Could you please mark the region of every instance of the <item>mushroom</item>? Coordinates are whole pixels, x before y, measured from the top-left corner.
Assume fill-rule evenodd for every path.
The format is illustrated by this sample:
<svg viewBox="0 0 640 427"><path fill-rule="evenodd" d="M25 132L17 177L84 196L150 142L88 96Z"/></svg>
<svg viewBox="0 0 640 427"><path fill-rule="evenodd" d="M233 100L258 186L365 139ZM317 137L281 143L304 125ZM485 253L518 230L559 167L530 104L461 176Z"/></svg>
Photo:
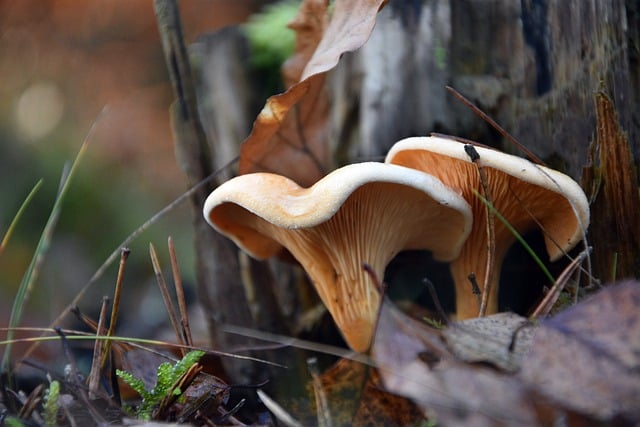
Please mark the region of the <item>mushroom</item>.
<svg viewBox="0 0 640 427"><path fill-rule="evenodd" d="M369 265L377 277L382 277L386 265L399 251L407 249L427 249L432 251L435 258L447 261L456 257L471 228L471 210L466 201L432 176L407 168L380 163L367 162L346 166L332 172L307 189L283 176L267 173L255 173L238 176L224 183L209 195L203 209L206 220L218 231L231 239L241 248L255 258L264 259L274 256L293 257L302 265L349 346L358 353L367 351L371 343L381 299L380 291L363 268L364 263Z"/></svg>
<svg viewBox="0 0 640 427"><path fill-rule="evenodd" d="M568 176L543 166L536 165L525 159L488 148L467 145L453 140L435 137L412 137L397 142L388 153L385 162L413 168L435 176L464 197L471 206L474 219L472 230L459 255L450 265L456 291L456 312L458 320L479 315L479 304L477 296L473 295L469 275L473 272L478 282L478 288L483 289L487 267L489 248L487 221L487 207L480 195L493 204L494 209L520 234L527 232L539 226L543 231L546 249L552 262L557 260L581 240L589 223L589 211L587 198L579 185ZM488 314L497 312L499 271L507 251L516 239L515 235L496 217L493 223L495 249L492 266L493 273L487 281L490 287L486 309ZM487 193L480 178L480 168L484 177Z"/></svg>

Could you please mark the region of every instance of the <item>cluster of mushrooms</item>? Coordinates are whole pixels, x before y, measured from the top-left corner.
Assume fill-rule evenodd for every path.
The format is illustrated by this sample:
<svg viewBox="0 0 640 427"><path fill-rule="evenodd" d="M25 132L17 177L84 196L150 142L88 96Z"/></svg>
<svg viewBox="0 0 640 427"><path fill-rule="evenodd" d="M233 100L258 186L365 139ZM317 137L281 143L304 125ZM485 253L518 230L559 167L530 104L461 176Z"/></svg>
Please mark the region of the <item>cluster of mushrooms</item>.
<svg viewBox="0 0 640 427"><path fill-rule="evenodd" d="M543 231L547 251L552 261L558 259L582 239L589 222L588 201L580 186L568 176L518 157L487 148L469 146L454 140L436 137L414 137L399 141L390 150L384 163L368 162L348 165L333 171L309 188L303 188L286 177L269 173L255 173L238 176L219 186L207 199L204 206L204 217L216 230L231 239L242 249L259 260L277 256L285 258L293 256L305 270L348 344L354 351L366 352L371 344L382 297L379 289L362 265L370 265L375 277L382 278L387 265L400 250L430 250L436 260L449 262L456 293L456 317L460 319L478 316L479 300L472 292L469 275L474 274L480 289L490 285L486 314L496 313L500 267L508 249L516 239L513 231L501 220L492 221L492 239L488 239L487 203L519 234L538 227ZM485 279L488 262L492 262L491 274ZM493 246L493 256L489 257L489 243Z"/></svg>

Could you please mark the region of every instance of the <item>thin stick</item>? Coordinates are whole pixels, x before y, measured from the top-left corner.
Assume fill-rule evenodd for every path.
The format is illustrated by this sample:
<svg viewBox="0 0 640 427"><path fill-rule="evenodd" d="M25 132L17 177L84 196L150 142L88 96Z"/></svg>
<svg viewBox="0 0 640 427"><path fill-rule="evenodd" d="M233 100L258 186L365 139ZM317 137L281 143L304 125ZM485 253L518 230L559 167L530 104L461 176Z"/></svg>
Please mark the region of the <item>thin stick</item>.
<svg viewBox="0 0 640 427"><path fill-rule="evenodd" d="M189 319L182 280L180 272L175 248L172 237L168 236L168 248L170 257L175 289L178 303L178 307L180 312L181 328L183 339L187 345L192 346L193 342L189 324Z"/></svg>
<svg viewBox="0 0 640 427"><path fill-rule="evenodd" d="M478 316L482 317L486 314L487 306L493 285L493 270L495 254L495 220L493 212L488 205L485 206L486 218L487 246L487 253L485 274ZM468 144L464 146L465 151L475 165L478 172L480 183L483 189L484 197L488 202L488 204L493 204L493 199L488 185L486 172L479 162L481 157L472 145Z"/></svg>
<svg viewBox="0 0 640 427"><path fill-rule="evenodd" d="M91 318L86 315L80 311L79 307L75 306L77 307L72 308L70 311L77 319L83 323L94 332L97 331L98 326L96 322Z"/></svg>
<svg viewBox="0 0 640 427"><path fill-rule="evenodd" d="M98 397L97 394L99 386L101 373L103 367L106 360L106 355L109 350L109 341L106 341L97 339L94 343L93 357L90 372L88 379L89 391L89 398L94 399ZM96 336L100 336L104 334L106 329L105 326L106 322L109 299L107 296L103 296L98 324L96 330Z"/></svg>
<svg viewBox="0 0 640 427"><path fill-rule="evenodd" d="M560 275L552 287L534 311L529 320L534 320L540 317L546 317L558 299L561 292L567 284L569 278L580 265L585 258L587 258L591 251L591 247L582 251L564 270Z"/></svg>
<svg viewBox="0 0 640 427"><path fill-rule="evenodd" d="M449 323L449 319L446 313L443 308L436 292L435 287L429 279L425 277L422 280L423 283L427 288L433 301L437 311L444 323L447 324Z"/></svg>
<svg viewBox="0 0 640 427"><path fill-rule="evenodd" d="M105 425L106 421L94 406L89 399L82 384L79 381L79 371L76 363L65 335L62 329L57 327L53 330L59 335L65 357L67 360L70 367L70 382L75 385L80 399L84 404L93 417L97 424L101 425Z"/></svg>
<svg viewBox="0 0 640 427"><path fill-rule="evenodd" d="M256 391L258 396L265 406L273 413L277 420L287 427L302 427L303 425L298 421L288 412L279 404L272 398L263 391L259 389ZM319 425L324 427L321 423Z"/></svg>
<svg viewBox="0 0 640 427"><path fill-rule="evenodd" d="M490 117L469 100L453 88L450 86L446 86L446 89L478 116L489 124L511 143L518 148L533 162L540 165L544 165L544 163L534 154L528 149L520 143L502 127Z"/></svg>
<svg viewBox="0 0 640 427"><path fill-rule="evenodd" d="M462 137L454 135L444 134L436 132L431 132L430 135L431 136L458 142L465 144L476 146L489 149L496 151L495 148L485 144L480 143L476 141Z"/></svg>
<svg viewBox="0 0 640 427"><path fill-rule="evenodd" d="M316 409L318 424L318 426L325 427L332 427L332 419L327 397L320 376L317 358L315 357L307 358L307 364L309 372L312 378L312 383L316 404Z"/></svg>
<svg viewBox="0 0 640 427"><path fill-rule="evenodd" d="M181 345L185 345L182 338L182 334L180 332L180 328L175 309L162 273L158 259L154 246L150 242L150 254L155 275L167 312L177 338ZM182 357L186 354L186 349L181 348Z"/></svg>
<svg viewBox="0 0 640 427"><path fill-rule="evenodd" d="M114 297L110 319L109 324L109 328L106 334L108 336L113 336L114 334L118 316L119 304L123 282L124 270L128 257L130 253L130 249L126 248L122 248L120 261L114 293ZM101 362L101 368L104 367L110 348L110 341L106 341L104 353Z"/></svg>
<svg viewBox="0 0 640 427"><path fill-rule="evenodd" d="M27 419L31 417L33 413L42 401L41 394L45 386L44 384L39 384L29 395L24 402L23 405L17 415L19 419Z"/></svg>

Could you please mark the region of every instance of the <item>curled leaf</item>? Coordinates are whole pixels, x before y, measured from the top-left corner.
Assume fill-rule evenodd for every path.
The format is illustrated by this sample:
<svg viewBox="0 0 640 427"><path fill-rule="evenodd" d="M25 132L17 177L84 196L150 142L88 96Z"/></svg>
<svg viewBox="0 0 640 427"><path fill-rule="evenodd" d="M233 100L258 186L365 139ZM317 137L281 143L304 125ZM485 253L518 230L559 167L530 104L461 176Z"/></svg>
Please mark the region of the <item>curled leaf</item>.
<svg viewBox="0 0 640 427"><path fill-rule="evenodd" d="M239 170L241 174L256 172L271 172L287 176L303 186L310 186L332 169L328 133L329 102L325 89L326 72L334 67L345 52L352 51L363 45L372 31L376 15L384 0L361 0L355 1L337 0L328 27L326 23L328 2L324 0L305 0L301 6L299 13L290 25L296 32L296 53L286 64L283 71L287 84L291 85L286 92L270 97L254 123L252 132L241 147Z"/></svg>

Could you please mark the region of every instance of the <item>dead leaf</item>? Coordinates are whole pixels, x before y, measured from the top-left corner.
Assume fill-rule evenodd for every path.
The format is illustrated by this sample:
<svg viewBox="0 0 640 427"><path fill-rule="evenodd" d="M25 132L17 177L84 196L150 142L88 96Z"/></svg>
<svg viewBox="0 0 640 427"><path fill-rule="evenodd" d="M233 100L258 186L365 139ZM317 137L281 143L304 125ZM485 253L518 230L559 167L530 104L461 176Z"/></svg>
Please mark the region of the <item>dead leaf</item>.
<svg viewBox="0 0 640 427"><path fill-rule="evenodd" d="M328 172L330 168L328 144L328 130L326 124L328 113L328 104L324 90L325 77L322 73L293 86L285 93L271 97L256 119L252 132L242 145L239 166L239 173L268 172L286 176L304 187L310 186Z"/></svg>
<svg viewBox="0 0 640 427"><path fill-rule="evenodd" d="M285 93L270 97L255 121L252 132L241 146L239 169L240 174L255 172L271 172L287 176L303 186L310 186L328 172L332 168L328 137L329 103L325 89L326 72L335 66L343 53L359 48L368 38L373 28L377 12L384 0L336 1L329 25L325 29L326 9L327 1L306 0L291 25L297 31L296 52L284 71L288 82L293 83L301 72L300 82L292 85ZM313 48L313 53L305 64L305 62Z"/></svg>
<svg viewBox="0 0 640 427"><path fill-rule="evenodd" d="M541 323L534 336L529 351L523 360L519 376L531 387L557 404L602 420L609 420L619 417L640 421L640 282L629 282L609 287L584 301Z"/></svg>
<svg viewBox="0 0 640 427"><path fill-rule="evenodd" d="M528 349L535 329L528 322L526 318L510 312L506 312L489 316L465 320L453 323L442 331L443 336L454 355L461 360L469 362L482 362L489 363L507 372L514 372L519 369L522 358Z"/></svg>
<svg viewBox="0 0 640 427"><path fill-rule="evenodd" d="M282 73L285 87L289 88L300 81L304 69L316 50L326 30L329 21L327 0L307 0L301 4L299 11L295 18L287 26L296 32L296 39L294 53L282 66Z"/></svg>
<svg viewBox="0 0 640 427"><path fill-rule="evenodd" d="M326 72L336 66L340 58L344 53L354 51L361 47L368 39L375 24L377 14L387 0L335 0L334 9L329 26L304 71L301 79L304 80L314 75Z"/></svg>
<svg viewBox="0 0 640 427"><path fill-rule="evenodd" d="M474 325L472 320L465 322L464 332L442 332L408 317L385 300L373 346L373 355L385 387L390 391L410 398L438 422L447 425L544 425L570 419L569 423L618 422L634 426L640 418L640 282L631 282L607 288L594 296L550 319L525 329L533 331L528 350L519 361L520 369L515 375L493 367L495 360L491 360L491 365L468 362L459 358L460 344L452 342L462 337L465 342L463 357L484 361L469 350L468 336L478 332L478 340L487 339L495 327L497 336L510 328L497 321L497 328L486 321L480 326ZM504 338L493 338L486 355L494 353L493 347ZM488 348L483 343L478 351ZM439 339L446 336L447 344Z"/></svg>
<svg viewBox="0 0 640 427"><path fill-rule="evenodd" d="M422 407L427 415L439 425L467 425L471 426L514 425L536 425L542 422L527 389L514 377L486 366L470 364L459 360L448 350L441 338L439 330L430 327L405 315L386 300L382 308L372 352L384 385L389 391L409 398Z"/></svg>

